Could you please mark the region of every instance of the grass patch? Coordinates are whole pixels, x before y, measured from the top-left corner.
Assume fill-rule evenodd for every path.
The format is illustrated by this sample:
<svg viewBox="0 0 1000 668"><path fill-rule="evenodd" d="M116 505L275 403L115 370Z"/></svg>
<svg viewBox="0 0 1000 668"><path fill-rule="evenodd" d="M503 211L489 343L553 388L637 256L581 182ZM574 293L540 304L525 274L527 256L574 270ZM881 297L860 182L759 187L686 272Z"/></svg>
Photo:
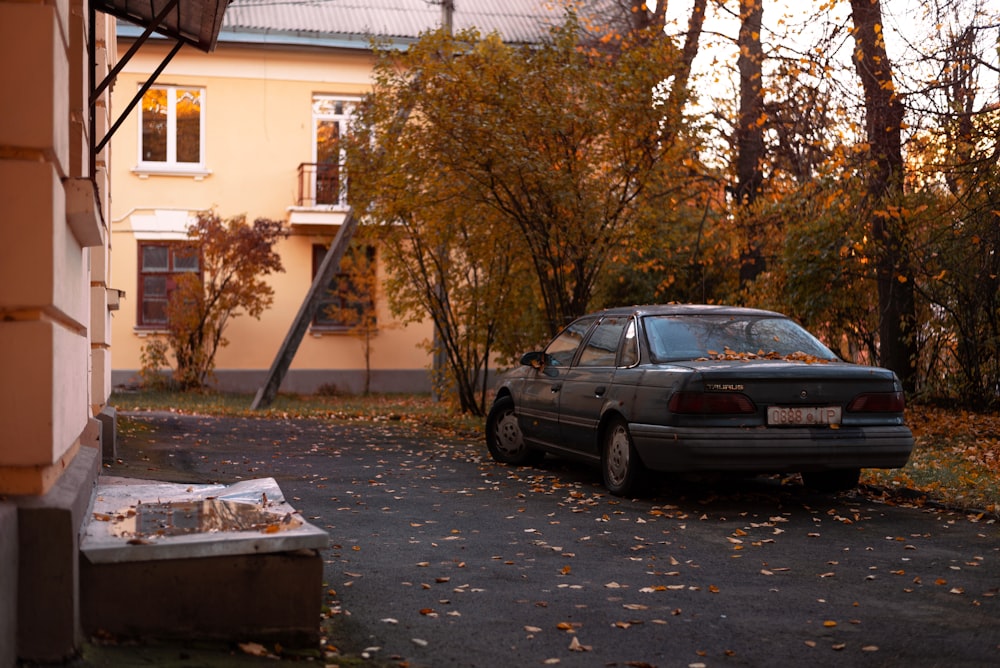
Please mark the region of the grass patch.
<svg viewBox="0 0 1000 668"><path fill-rule="evenodd" d="M907 409L907 421L915 436L915 448L908 464L899 470L864 470L862 482L893 490L908 490L922 494L937 502L977 512L981 511L994 515L1000 512L1000 416L979 414L963 411L917 406Z"/></svg>
<svg viewBox="0 0 1000 668"><path fill-rule="evenodd" d="M280 393L267 409L251 410L254 395L213 391L183 392L141 390L112 393L109 403L120 411L151 410L216 416L274 418L320 418L334 420L411 421L466 437L482 436L484 419L459 413L451 403L433 400L429 394L378 394L365 396L357 395L304 395Z"/></svg>

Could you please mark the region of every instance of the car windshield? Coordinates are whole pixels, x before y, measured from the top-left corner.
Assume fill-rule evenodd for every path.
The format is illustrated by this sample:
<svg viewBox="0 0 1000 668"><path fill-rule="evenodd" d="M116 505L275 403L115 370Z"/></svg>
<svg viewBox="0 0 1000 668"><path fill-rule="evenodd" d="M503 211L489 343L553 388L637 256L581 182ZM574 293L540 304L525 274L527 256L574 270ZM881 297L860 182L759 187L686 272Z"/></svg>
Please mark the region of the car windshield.
<svg viewBox="0 0 1000 668"><path fill-rule="evenodd" d="M643 320L653 362L664 362L697 359L747 359L760 358L826 361L834 360L838 357L810 333L789 319L777 317L718 315L648 316Z"/></svg>

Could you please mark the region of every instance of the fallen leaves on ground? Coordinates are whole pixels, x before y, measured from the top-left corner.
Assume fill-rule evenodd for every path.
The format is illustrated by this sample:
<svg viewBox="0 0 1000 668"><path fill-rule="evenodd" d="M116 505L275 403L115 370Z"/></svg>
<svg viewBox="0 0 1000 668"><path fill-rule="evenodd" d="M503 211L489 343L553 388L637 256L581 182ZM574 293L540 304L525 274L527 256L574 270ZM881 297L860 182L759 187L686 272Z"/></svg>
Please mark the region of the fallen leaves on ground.
<svg viewBox="0 0 1000 668"><path fill-rule="evenodd" d="M255 642L238 643L238 645L240 650L245 654L252 656L262 657L277 658L277 655L271 653L267 648L260 644Z"/></svg>
<svg viewBox="0 0 1000 668"><path fill-rule="evenodd" d="M1000 415L972 413L968 411L921 406L912 406L907 409L907 422L914 434L916 447L906 467L889 470L867 469L862 481L885 489L890 493L912 492L902 496L916 505L931 502L993 514L1000 512ZM913 491L920 495L912 499Z"/></svg>

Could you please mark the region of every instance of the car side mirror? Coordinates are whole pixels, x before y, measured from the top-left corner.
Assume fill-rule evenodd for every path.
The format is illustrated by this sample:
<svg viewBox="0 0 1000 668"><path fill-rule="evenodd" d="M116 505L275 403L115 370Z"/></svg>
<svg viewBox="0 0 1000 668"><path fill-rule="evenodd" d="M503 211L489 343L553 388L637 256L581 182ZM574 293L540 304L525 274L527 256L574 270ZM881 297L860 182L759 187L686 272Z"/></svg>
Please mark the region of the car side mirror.
<svg viewBox="0 0 1000 668"><path fill-rule="evenodd" d="M520 360L520 364L530 366L537 370L542 369L545 365L545 354L542 352L533 352L525 353Z"/></svg>

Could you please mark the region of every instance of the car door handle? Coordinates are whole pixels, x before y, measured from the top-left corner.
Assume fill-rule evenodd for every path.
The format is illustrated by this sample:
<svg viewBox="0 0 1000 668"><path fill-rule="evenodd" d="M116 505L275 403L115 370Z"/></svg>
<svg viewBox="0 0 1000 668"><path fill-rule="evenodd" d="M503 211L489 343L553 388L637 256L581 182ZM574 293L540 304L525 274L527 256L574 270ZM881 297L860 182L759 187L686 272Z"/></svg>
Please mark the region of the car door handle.
<svg viewBox="0 0 1000 668"><path fill-rule="evenodd" d="M553 384L551 387L551 391L552 393L556 393L560 391L562 387L562 383L556 383L558 384Z"/></svg>
<svg viewBox="0 0 1000 668"><path fill-rule="evenodd" d="M595 396L597 397L601 397L605 394L606 390L606 386L600 386L596 388L595 389Z"/></svg>

